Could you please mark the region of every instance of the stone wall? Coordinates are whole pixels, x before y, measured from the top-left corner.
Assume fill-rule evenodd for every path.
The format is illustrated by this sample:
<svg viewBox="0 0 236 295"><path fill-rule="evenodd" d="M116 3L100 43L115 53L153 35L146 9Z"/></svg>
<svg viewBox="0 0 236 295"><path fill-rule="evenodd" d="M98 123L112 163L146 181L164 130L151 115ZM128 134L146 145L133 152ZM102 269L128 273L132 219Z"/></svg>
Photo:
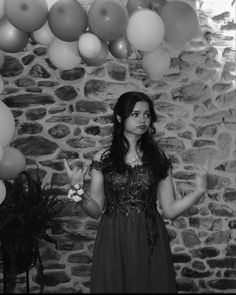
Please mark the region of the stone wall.
<svg viewBox="0 0 236 295"><path fill-rule="evenodd" d="M142 90L152 97L158 117L156 140L172 159L174 171L174 182L178 199L194 189L194 170L196 164L201 165L210 157L211 163L208 181L208 192L197 204L173 221L165 220L169 232L179 292L199 293L204 292L222 293L235 292L236 286L236 197L235 176L236 168L235 130L236 124L235 53L232 34L236 25L230 19L227 11L209 18L208 13L199 9L198 14L203 37L194 39L185 50L172 57L171 66L167 74L159 79L153 81L144 73L138 57L123 61L110 57L101 67L89 67L82 63L72 70L61 71L53 66L47 56L47 48L31 42L24 51L14 54L5 53L5 60L0 72L4 79L5 87L1 98L13 112L16 122L16 130L11 145L22 151L27 161L27 169L33 171L35 162L39 165L42 176L46 183L52 179L60 192L60 197L65 200L65 210L60 218L61 223L49 232L58 242L58 249L49 243L42 242L40 249L45 270L44 293L89 293L89 276L95 235L99 221L92 220L76 205L66 200L67 178L63 167L62 158L67 156L73 163L90 162L95 152L109 145L112 131L112 108L118 96L127 90ZM30 291L37 294L40 290L40 284L37 274L37 267L30 270ZM17 279L16 292L21 293L25 291L25 276L21 273ZM90 181L89 176L86 181L86 188ZM3 283L1 275L0 289Z"/></svg>

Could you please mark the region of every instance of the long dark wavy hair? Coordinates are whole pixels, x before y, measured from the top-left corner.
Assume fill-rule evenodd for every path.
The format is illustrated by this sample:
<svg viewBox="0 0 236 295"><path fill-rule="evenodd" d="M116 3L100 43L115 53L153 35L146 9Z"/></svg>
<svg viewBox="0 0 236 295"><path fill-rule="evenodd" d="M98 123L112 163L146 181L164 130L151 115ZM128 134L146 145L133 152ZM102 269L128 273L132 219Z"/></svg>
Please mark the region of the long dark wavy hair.
<svg viewBox="0 0 236 295"><path fill-rule="evenodd" d="M151 121L149 130L141 136L137 143L137 147L139 148L142 153L142 163L149 163L154 173L157 177L162 178L166 177L168 168L170 167L170 162L164 153L158 146L156 142L153 137L156 131L154 125L156 121L156 115L153 103L149 96L142 92L134 91L130 91L122 94L118 99L116 104L114 108L113 119L114 127L113 132L113 136L111 145L107 151L103 153L102 158L103 161L109 163L106 168L110 170L115 169L119 173L125 172L127 168L127 164L125 162L125 156L129 149L129 143L124 134L125 128L125 122L132 112L136 103L139 102L147 102L149 106L150 116Z"/></svg>

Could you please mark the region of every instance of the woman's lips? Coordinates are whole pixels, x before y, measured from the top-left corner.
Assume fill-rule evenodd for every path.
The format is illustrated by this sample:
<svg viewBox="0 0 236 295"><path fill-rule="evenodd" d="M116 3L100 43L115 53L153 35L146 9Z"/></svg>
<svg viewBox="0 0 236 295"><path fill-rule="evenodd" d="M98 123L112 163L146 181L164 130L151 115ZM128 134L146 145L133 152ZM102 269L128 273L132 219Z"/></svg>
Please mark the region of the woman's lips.
<svg viewBox="0 0 236 295"><path fill-rule="evenodd" d="M142 130L146 129L146 125L141 125L137 126L137 128Z"/></svg>

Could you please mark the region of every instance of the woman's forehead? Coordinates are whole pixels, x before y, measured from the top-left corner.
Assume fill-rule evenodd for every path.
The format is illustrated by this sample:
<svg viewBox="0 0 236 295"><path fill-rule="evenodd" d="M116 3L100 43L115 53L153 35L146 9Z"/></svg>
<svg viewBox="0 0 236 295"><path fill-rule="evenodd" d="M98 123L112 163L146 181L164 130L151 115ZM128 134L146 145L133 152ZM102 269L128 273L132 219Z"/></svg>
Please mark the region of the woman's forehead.
<svg viewBox="0 0 236 295"><path fill-rule="evenodd" d="M147 102L143 101L138 101L134 106L133 110L137 110L148 111L150 110L149 105Z"/></svg>

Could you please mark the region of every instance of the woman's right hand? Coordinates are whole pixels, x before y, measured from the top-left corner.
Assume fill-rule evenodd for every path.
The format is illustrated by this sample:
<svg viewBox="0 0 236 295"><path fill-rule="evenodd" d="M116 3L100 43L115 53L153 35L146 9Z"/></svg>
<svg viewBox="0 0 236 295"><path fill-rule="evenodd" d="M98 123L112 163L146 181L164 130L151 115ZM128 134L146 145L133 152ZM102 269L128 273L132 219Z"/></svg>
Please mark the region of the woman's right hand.
<svg viewBox="0 0 236 295"><path fill-rule="evenodd" d="M70 166L67 159L64 158L63 160L65 169L70 183L73 186L77 185L75 184L80 184L83 188L84 181L86 174L88 171L88 167L86 168L84 172L84 168L80 167L79 168L76 166L72 168Z"/></svg>

